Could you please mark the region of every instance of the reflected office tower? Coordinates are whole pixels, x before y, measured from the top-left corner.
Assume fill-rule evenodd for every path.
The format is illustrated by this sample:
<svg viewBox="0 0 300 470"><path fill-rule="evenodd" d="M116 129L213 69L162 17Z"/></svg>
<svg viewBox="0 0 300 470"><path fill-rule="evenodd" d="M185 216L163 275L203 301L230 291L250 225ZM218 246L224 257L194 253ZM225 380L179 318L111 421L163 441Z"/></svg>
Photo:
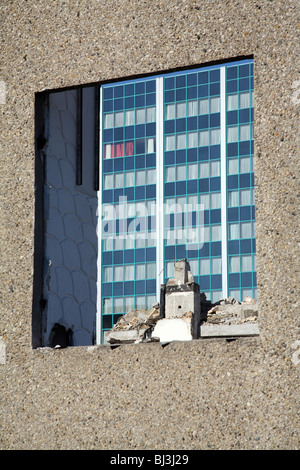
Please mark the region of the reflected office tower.
<svg viewBox="0 0 300 470"><path fill-rule="evenodd" d="M100 88L100 189L99 194L101 221L99 232L99 290L101 314L101 335L115 323L119 316L135 308L148 308L159 299L160 285L173 275L175 261L187 257L195 279L206 296L213 301L229 295L239 300L248 295L256 297L253 128L253 60L241 61L140 79L107 84Z"/></svg>

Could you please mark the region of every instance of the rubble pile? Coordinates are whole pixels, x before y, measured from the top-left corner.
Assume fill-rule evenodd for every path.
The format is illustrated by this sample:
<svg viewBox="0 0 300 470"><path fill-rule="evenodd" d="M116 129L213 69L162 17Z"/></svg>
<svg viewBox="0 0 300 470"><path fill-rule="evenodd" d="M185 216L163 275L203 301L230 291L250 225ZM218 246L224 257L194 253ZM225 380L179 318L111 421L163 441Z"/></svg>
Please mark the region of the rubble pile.
<svg viewBox="0 0 300 470"><path fill-rule="evenodd" d="M149 310L132 310L121 317L113 327L105 336L108 343L113 344L135 343L157 341L161 342L184 341L208 337L251 336L259 334L258 325L258 306L256 300L248 297L241 302L231 297L225 298L215 303L207 300L205 294L200 292L200 286L195 282L187 259L175 262L175 276L168 281L166 285L161 285L161 303L156 304Z"/></svg>
<svg viewBox="0 0 300 470"><path fill-rule="evenodd" d="M125 343L136 343L144 341L154 341L155 339L151 337L151 333L156 323L160 317L160 311L159 304L155 304L150 310L143 309L139 310L133 310L118 319L118 320L111 330L106 333L106 341L111 344Z"/></svg>
<svg viewBox="0 0 300 470"><path fill-rule="evenodd" d="M207 312L205 321L201 324L201 338L216 337L230 337L255 336L259 335L258 318L258 305L254 298L247 297L241 302L240 302L230 297L225 299L221 299L218 303L214 304L209 309L209 303L207 303Z"/></svg>
<svg viewBox="0 0 300 470"><path fill-rule="evenodd" d="M219 303L214 305L207 313L207 323L216 324L237 324L250 323L257 322L258 316L258 306L256 300L250 297L245 297L244 301L240 302L231 297L225 299L221 299Z"/></svg>

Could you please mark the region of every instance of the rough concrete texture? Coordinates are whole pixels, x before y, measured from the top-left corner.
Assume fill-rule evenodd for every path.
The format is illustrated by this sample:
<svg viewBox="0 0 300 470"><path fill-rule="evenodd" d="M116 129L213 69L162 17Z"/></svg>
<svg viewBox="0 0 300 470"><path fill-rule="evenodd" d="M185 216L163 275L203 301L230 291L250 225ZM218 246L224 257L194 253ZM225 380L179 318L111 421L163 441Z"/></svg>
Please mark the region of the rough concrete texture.
<svg viewBox="0 0 300 470"><path fill-rule="evenodd" d="M232 323L257 322L259 311L258 303L253 299L247 297L244 301L240 302L235 300L231 298L221 300L218 304L213 306L207 313L206 318L207 323Z"/></svg>
<svg viewBox="0 0 300 470"><path fill-rule="evenodd" d="M299 258L299 34L299 0L252 1L140 0L9 1L3 0L1 4L1 53L0 90L1 125L0 194L1 297L0 334L6 345L5 363L0 365L0 447L6 449L299 449ZM249 55L255 56L255 168L257 236L257 264L260 337L229 342L223 339L172 343L165 347L155 343L122 346L112 350L108 347L31 350L31 315L33 272L34 194L34 95L39 91L178 68Z"/></svg>
<svg viewBox="0 0 300 470"><path fill-rule="evenodd" d="M210 324L209 323L201 325L201 337L232 337L251 336L255 336L259 335L259 328L257 323L232 324L231 323L227 324Z"/></svg>
<svg viewBox="0 0 300 470"><path fill-rule="evenodd" d="M120 317L111 329L105 335L106 342L110 344L133 343L144 341L149 338L156 323L160 316L159 306L157 305L148 311L143 309L131 311Z"/></svg>

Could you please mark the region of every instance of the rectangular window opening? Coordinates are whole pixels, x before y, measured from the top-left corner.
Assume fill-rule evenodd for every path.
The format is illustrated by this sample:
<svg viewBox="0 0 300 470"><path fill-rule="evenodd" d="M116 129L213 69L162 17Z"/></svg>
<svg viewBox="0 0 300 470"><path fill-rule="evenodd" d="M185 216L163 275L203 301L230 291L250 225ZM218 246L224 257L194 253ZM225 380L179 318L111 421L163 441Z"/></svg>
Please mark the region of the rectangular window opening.
<svg viewBox="0 0 300 470"><path fill-rule="evenodd" d="M100 343L117 318L134 309L147 309L160 300L160 285L174 275L174 261L187 257L199 288L212 302L233 293L240 302L245 293L256 296L256 265L254 187L253 124L254 91L253 86L253 67L242 68L253 60L239 61L109 83L51 95L49 101L52 117L64 109L67 122L54 132L55 122L49 122L49 137L54 146L53 157L48 159L45 185L57 188L58 180L53 168L60 168L60 189L56 200L49 191L51 212L45 226L46 259L51 259L52 290L44 286L47 299L47 318L54 318L57 301L62 318L68 318L67 310L73 308L80 324L75 326L81 339L72 338L74 343ZM60 161L54 141L55 132L60 132L61 138L67 142L68 156ZM63 206L65 234L56 214ZM50 337L50 321L46 328L45 345ZM56 240L60 236L66 237L58 248ZM100 184L95 180L96 166ZM94 141L93 152L89 141ZM244 76L239 79L239 69ZM73 179L66 176L75 173Z"/></svg>

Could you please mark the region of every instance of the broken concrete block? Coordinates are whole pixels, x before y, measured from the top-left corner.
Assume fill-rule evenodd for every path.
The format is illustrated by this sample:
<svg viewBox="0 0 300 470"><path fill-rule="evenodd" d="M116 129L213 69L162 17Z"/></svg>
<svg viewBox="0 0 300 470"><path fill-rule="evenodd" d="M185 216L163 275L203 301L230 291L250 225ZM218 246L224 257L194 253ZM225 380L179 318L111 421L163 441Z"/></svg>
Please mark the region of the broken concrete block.
<svg viewBox="0 0 300 470"><path fill-rule="evenodd" d="M174 265L174 278L170 278L168 281L167 285L179 285L189 283L193 283L194 279L193 275L190 270L190 266L186 259L185 258L179 261L177 261Z"/></svg>
<svg viewBox="0 0 300 470"><path fill-rule="evenodd" d="M165 317L167 318L178 317L182 317L185 313L190 311L195 312L200 310L199 294L199 290L195 287L196 288L183 289L182 287L177 290L167 288L166 292L166 296Z"/></svg>
<svg viewBox="0 0 300 470"><path fill-rule="evenodd" d="M168 285L166 290L165 313L165 318L168 319L177 318L181 318L190 311L191 314L191 322L193 326L192 331L193 339L197 339L199 337L199 333L201 320L201 312L199 292L199 286L196 284L191 284L188 288L187 285L178 286L176 290Z"/></svg>
<svg viewBox="0 0 300 470"><path fill-rule="evenodd" d="M149 337L154 326L159 317L160 313L158 305L148 311L144 309L131 311L120 317L115 325L105 335L106 341L111 344L124 343L133 343L140 342Z"/></svg>
<svg viewBox="0 0 300 470"><path fill-rule="evenodd" d="M244 323L242 324L202 324L201 326L200 335L203 339L203 337L225 337L254 336L259 335L259 329L257 323Z"/></svg>
<svg viewBox="0 0 300 470"><path fill-rule="evenodd" d="M131 343L155 341L165 342L176 341L187 341L201 337L212 336L246 336L258 334L258 327L256 321L258 313L258 308L255 300L247 296L242 303L231 297L221 299L218 303L213 304L206 300L206 295L200 292L200 286L194 281L188 261L184 259L175 263L175 276L165 284L161 285L160 304L156 304L149 310L142 309L130 311L120 318L110 331L106 333L106 341L111 344Z"/></svg>
<svg viewBox="0 0 300 470"><path fill-rule="evenodd" d="M118 323L121 324L125 323L130 324L128 323L138 320L146 321L145 320L147 316L148 312L146 309L136 309L138 310L134 310L130 311L121 317L119 318Z"/></svg>
<svg viewBox="0 0 300 470"><path fill-rule="evenodd" d="M179 284L183 284L187 283L188 279L188 271L190 271L190 267L188 261L187 263L186 258L175 263L174 269L174 273L175 273L174 277L178 285Z"/></svg>
<svg viewBox="0 0 300 470"><path fill-rule="evenodd" d="M240 319L243 318L243 310L241 305L239 304L226 304L222 310L224 313L240 318Z"/></svg>
<svg viewBox="0 0 300 470"><path fill-rule="evenodd" d="M241 303L243 311L243 318L246 318L244 319L254 316L258 317L258 305L255 299L254 299L250 297L245 297L244 301Z"/></svg>
<svg viewBox="0 0 300 470"><path fill-rule="evenodd" d="M122 330L112 329L106 333L105 338L107 342L111 344L128 343L133 343L138 339L140 338L138 329L125 330L127 329Z"/></svg>
<svg viewBox="0 0 300 470"><path fill-rule="evenodd" d="M257 304L242 304L242 306L243 318L247 318L255 316L256 318L258 315L258 308Z"/></svg>
<svg viewBox="0 0 300 470"><path fill-rule="evenodd" d="M172 318L176 317L180 318L188 312L192 312L192 322L193 326L192 333L194 339L198 338L201 319L200 289L198 284L190 281L194 281L190 268L189 263L184 259L175 263L175 277L168 281L165 290L165 306L164 313L165 318Z"/></svg>
<svg viewBox="0 0 300 470"><path fill-rule="evenodd" d="M231 298L226 299L222 299L217 305L212 306L207 313L207 317L206 319L208 323L221 323L228 322L241 323L250 318L258 316L258 306L255 300L248 297L241 303Z"/></svg>
<svg viewBox="0 0 300 470"><path fill-rule="evenodd" d="M222 307L221 309L220 305L217 305L213 307L206 313L209 315L213 315L213 314L222 312Z"/></svg>
<svg viewBox="0 0 300 470"><path fill-rule="evenodd" d="M179 318L170 318L160 319L156 324L154 328L152 333L152 337L159 338L159 342L184 341L189 341L193 339L192 330L192 324L191 317L185 316Z"/></svg>

